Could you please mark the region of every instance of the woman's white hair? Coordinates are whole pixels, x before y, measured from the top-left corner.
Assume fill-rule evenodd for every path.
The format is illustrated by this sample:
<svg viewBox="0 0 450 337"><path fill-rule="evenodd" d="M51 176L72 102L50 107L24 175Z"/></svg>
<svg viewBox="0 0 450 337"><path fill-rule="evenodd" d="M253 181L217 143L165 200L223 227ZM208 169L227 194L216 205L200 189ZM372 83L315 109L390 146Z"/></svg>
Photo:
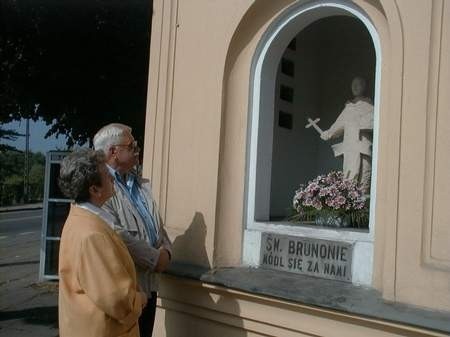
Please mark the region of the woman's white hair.
<svg viewBox="0 0 450 337"><path fill-rule="evenodd" d="M131 133L132 128L126 125L118 123L111 123L101 128L95 135L93 141L94 146L95 150L101 150L107 155L111 146L116 145L121 143L125 137L124 134L127 133Z"/></svg>

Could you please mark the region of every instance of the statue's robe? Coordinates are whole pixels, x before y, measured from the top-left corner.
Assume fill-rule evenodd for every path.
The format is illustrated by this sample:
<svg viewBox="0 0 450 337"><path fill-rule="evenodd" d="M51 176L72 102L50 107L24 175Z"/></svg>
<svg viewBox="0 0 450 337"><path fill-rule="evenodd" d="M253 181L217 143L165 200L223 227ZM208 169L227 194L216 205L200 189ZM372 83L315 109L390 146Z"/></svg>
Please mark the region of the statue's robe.
<svg viewBox="0 0 450 337"><path fill-rule="evenodd" d="M370 180L370 161L372 154L372 141L373 119L374 112L373 105L363 99L356 102L348 102L343 110L335 122L328 131L331 138L334 138L343 135L343 142L332 146L335 156L343 155L343 171L345 176L351 179L357 179L362 184L368 184L367 178Z"/></svg>

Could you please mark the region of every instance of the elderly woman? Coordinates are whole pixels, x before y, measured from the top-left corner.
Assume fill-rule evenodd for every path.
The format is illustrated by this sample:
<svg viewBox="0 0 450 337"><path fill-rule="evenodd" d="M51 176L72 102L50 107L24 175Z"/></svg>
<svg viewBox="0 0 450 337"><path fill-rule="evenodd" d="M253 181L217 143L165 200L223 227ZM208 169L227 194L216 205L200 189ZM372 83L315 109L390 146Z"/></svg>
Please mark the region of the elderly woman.
<svg viewBox="0 0 450 337"><path fill-rule="evenodd" d="M100 152L86 149L71 153L61 163L59 186L64 194L75 201L71 208L62 233L60 245L59 260L59 325L61 337L88 337L139 336L138 319L146 302L147 295L138 291L135 267L126 247L118 236L110 227L111 218L100 208L114 193L112 179L106 168L104 155Z"/></svg>

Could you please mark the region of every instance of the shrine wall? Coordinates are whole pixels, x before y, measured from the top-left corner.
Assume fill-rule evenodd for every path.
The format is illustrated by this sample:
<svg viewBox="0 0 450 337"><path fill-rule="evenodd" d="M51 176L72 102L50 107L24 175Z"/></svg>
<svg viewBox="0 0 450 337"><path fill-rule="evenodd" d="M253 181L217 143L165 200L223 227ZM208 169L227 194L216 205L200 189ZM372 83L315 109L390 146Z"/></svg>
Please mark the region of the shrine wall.
<svg viewBox="0 0 450 337"><path fill-rule="evenodd" d="M242 265L246 204L245 200L248 141L248 118L252 63L259 42L269 26L294 0L258 1L244 0L214 1L154 0L144 161L144 174L152 179L154 192L169 234L175 245L174 260L210 268L237 267ZM448 205L450 201L450 157L447 152L450 147L450 48L450 3L445 0L422 1L400 0L356 0L343 2L357 5L367 14L379 34L381 47L379 136L377 169L374 239L373 286L387 300L439 311L450 311L450 215ZM247 336L272 335L295 336L308 335L333 336L336 321L341 332L355 331L355 335L440 335L439 333L397 326L386 321L370 320L365 321L356 315L327 312L320 317L306 304L292 304L263 296L239 293L225 287L214 287L202 282L164 276L156 323L161 329L157 336L177 336L176 332L165 334L168 313L171 324L197 331L219 335L239 336L244 330ZM290 319L286 322L275 322L267 315L268 307Z"/></svg>
<svg viewBox="0 0 450 337"><path fill-rule="evenodd" d="M442 310L448 310L450 301L450 251L448 243L450 242L450 214L448 204L450 193L450 166L449 153L450 145L449 120L450 102L448 93L450 88L450 3L444 0L420 3L419 9L401 1L399 5L404 27L404 44L403 87L401 137L401 157L399 189L399 212L397 240L396 297L399 301L410 301L421 306L430 306ZM419 17L423 18L418 25Z"/></svg>

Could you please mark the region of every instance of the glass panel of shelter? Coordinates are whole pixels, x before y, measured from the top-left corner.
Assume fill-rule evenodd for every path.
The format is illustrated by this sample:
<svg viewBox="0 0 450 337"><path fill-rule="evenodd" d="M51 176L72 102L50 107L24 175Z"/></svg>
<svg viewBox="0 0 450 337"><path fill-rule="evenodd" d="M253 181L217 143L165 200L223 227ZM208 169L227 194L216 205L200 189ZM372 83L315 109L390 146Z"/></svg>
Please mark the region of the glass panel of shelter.
<svg viewBox="0 0 450 337"><path fill-rule="evenodd" d="M45 182L44 191L43 216L41 239L40 268L39 274L40 280L49 279L58 279L58 259L60 239L64 224L70 209L70 204L73 200L64 197L58 186L58 180L61 160L70 152L56 151L49 151L46 156Z"/></svg>

